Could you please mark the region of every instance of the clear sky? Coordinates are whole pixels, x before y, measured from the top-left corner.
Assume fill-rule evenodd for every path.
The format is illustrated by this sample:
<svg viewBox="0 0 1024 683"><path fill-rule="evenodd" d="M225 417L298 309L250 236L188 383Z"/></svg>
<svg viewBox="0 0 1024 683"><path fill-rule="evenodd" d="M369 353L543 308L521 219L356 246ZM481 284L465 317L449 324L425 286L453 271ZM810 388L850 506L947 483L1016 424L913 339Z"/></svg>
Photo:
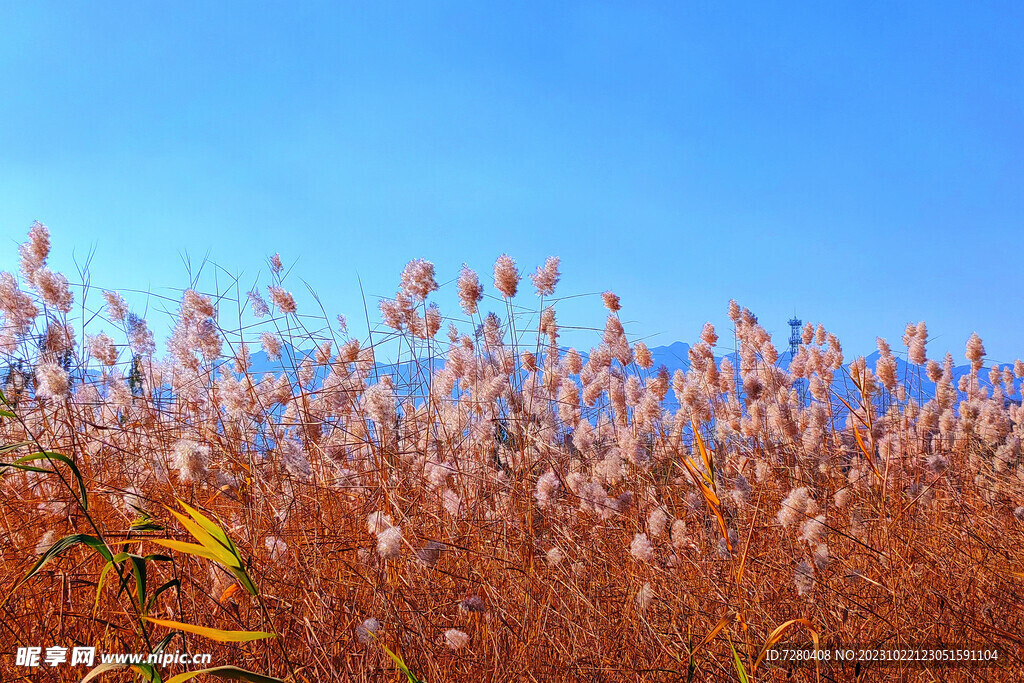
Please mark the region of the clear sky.
<svg viewBox="0 0 1024 683"><path fill-rule="evenodd" d="M724 325L730 297L753 309L782 346L793 311L839 332L848 351L871 352L876 334L898 344L905 322L927 319L936 351L953 350L961 363L963 343L973 330L982 335L992 359L1005 362L1024 354L1021 269L1024 169L1024 3L926 2L735 3L465 2L278 3L186 2L0 2L0 268L10 269L32 219L52 228L55 266L65 269L95 246L91 280L98 286L161 290L186 285L182 252L255 276L275 250L320 293L329 312L361 313L357 272L370 295L391 295L404 262L419 256L436 262L440 280L453 278L464 261L488 276L495 257L506 251L530 271L548 255L562 256L562 294L615 290L622 298L629 331L658 344L695 339L705 319ZM602 324L600 299L571 301L561 319L569 324Z"/></svg>

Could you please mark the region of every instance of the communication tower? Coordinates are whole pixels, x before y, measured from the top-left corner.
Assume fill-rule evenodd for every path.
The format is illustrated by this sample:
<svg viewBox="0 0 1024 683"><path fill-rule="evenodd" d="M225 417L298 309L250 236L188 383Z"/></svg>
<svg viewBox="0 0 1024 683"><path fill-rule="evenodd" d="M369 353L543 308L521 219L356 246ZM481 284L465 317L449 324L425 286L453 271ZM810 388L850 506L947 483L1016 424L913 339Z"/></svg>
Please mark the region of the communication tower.
<svg viewBox="0 0 1024 683"><path fill-rule="evenodd" d="M801 333L802 321L794 316L787 322L791 328L791 333L789 341L790 345L791 360L798 353L801 342Z"/></svg>
<svg viewBox="0 0 1024 683"><path fill-rule="evenodd" d="M802 340L801 335L801 331L802 321L795 316L787 322L791 328L791 334L789 339L790 351L790 364L797 354ZM793 387L797 392L802 404L805 400L804 381L798 378L794 383Z"/></svg>

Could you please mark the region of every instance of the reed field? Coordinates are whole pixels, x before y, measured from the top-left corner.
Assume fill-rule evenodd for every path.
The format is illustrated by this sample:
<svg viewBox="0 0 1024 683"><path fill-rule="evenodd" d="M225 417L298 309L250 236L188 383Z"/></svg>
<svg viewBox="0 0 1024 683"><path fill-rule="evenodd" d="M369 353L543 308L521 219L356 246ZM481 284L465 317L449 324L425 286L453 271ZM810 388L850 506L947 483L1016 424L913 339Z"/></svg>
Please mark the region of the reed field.
<svg viewBox="0 0 1024 683"><path fill-rule="evenodd" d="M610 291L586 349L560 343L559 296L560 261L521 265L508 255L449 274L417 259L395 274L396 294L346 313L371 334L356 337L272 254L255 285L218 273L215 290L193 272L173 297L91 288L87 272L63 275L49 269L50 231L36 222L19 250L0 259L0 377L3 381L0 431L0 681L183 681L200 668L214 669L192 680L377 681L1015 681L1024 673L1024 411L1020 404L1024 362L991 364L977 334L964 341L964 357L932 357L926 323L909 322L902 339L877 339L874 360L846 355L837 337L817 322L805 325L796 358L742 305L726 301L732 328L695 330L685 369L669 373L623 326L618 297ZM999 662L952 666L933 662L781 663L770 652L817 643L820 648L986 647L999 650ZM18 647L94 647L97 653L209 652L204 668L172 664L19 666ZM434 302L440 286L460 302L447 311Z"/></svg>

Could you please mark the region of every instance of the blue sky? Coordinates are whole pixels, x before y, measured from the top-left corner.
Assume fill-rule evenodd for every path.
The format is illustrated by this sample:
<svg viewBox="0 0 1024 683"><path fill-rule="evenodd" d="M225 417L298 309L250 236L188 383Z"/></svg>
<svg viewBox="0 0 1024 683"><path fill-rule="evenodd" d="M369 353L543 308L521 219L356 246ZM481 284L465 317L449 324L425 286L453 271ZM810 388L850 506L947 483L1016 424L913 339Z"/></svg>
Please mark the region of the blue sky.
<svg viewBox="0 0 1024 683"><path fill-rule="evenodd" d="M836 330L848 350L869 353L878 334L897 344L906 321L926 319L937 351L953 350L959 360L969 333L981 333L992 359L1008 362L1022 353L1020 239L1024 190L1024 6L1018 3L560 3L229 3L2 3L0 7L0 236L5 240L0 265L9 270L31 220L40 219L53 231L53 264L66 270L93 247L92 284L164 292L187 284L182 252L254 278L275 250L319 292L329 312L362 313L356 274L370 295L391 295L404 262L419 256L436 262L440 280L453 278L464 261L487 275L496 256L507 251L529 270L552 254L563 258L561 295L614 289L622 298L629 331L656 344L695 339L705 319L725 326L729 298L752 308L782 346L792 312ZM567 324L600 325L603 315L598 297L567 301L560 319Z"/></svg>

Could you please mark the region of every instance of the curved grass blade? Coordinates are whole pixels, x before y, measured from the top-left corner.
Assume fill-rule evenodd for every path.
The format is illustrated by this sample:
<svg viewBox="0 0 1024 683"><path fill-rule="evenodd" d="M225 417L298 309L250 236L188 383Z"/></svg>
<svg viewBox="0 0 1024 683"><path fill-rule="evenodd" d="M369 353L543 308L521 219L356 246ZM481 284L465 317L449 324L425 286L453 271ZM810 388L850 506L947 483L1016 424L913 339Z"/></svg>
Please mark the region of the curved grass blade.
<svg viewBox="0 0 1024 683"><path fill-rule="evenodd" d="M728 614L720 620L716 626L711 630L692 652L695 653L709 642L727 626L735 620L735 614Z"/></svg>
<svg viewBox="0 0 1024 683"><path fill-rule="evenodd" d="M165 528L150 516L147 511L139 507L133 505L132 507L139 514L132 522L130 526L131 530L143 532L148 531L161 531Z"/></svg>
<svg viewBox="0 0 1024 683"><path fill-rule="evenodd" d="M169 539L148 539L149 541L161 546L187 554L206 559L219 563L218 557L203 546L197 544Z"/></svg>
<svg viewBox="0 0 1024 683"><path fill-rule="evenodd" d="M707 483L707 475L703 472L698 472L692 463L676 449L676 453L690 478L698 489L717 521L728 550L732 553L732 545L729 537L727 524L721 511L721 502L716 493Z"/></svg>
<svg viewBox="0 0 1024 683"><path fill-rule="evenodd" d="M172 509L167 508L206 551L215 558L218 563L228 567L238 566L239 562L237 557L232 553L230 549L209 533L199 524L192 519Z"/></svg>
<svg viewBox="0 0 1024 683"><path fill-rule="evenodd" d="M33 567L29 571L12 589L11 594L15 591L33 576L37 574L44 566L70 548L80 544L86 545L94 549L109 562L113 557L103 541L95 537L84 534L73 534L60 539L47 550L43 554Z"/></svg>
<svg viewBox="0 0 1024 683"><path fill-rule="evenodd" d="M183 501L176 499L180 506L188 513L188 517L174 510L168 509L186 528L207 552L204 556L214 560L230 571L244 588L253 596L258 595L258 590L247 572L239 550L224 530L203 514Z"/></svg>
<svg viewBox="0 0 1024 683"><path fill-rule="evenodd" d="M259 631L228 631L167 620L157 619L149 617L143 617L145 620L163 627L170 628L198 635L219 642L245 642L276 637L275 634Z"/></svg>
<svg viewBox="0 0 1024 683"><path fill-rule="evenodd" d="M786 621L771 632L762 647L751 671L755 674L759 665L765 657L770 648L780 641L786 631L792 627L798 625L802 626L810 632L816 648L817 649L819 638L817 631L813 627L812 623L809 619L801 618Z"/></svg>
<svg viewBox="0 0 1024 683"><path fill-rule="evenodd" d="M100 599L102 587L107 574L116 564L125 560L128 558L128 553L122 552L114 556L106 563L101 572L97 585L93 617L95 618L98 611L98 607ZM123 582L121 588L123 591Z"/></svg>
<svg viewBox="0 0 1024 683"><path fill-rule="evenodd" d="M408 667L400 656L387 647L373 631L367 631L381 647L388 656L393 660L400 671L406 675L407 679L407 683L427 683L417 677Z"/></svg>
<svg viewBox="0 0 1024 683"><path fill-rule="evenodd" d="M67 465L72 471L80 491L80 502L83 510L88 511L88 502L85 484L83 478L79 469L71 459L64 455L59 453L48 451L43 451L36 453L21 457L14 461L11 465L17 465L42 460L52 461L57 460Z"/></svg>
<svg viewBox="0 0 1024 683"><path fill-rule="evenodd" d="M715 491L716 486L714 478L714 465L711 454L704 441L696 422L692 421L691 423L701 458L705 466L705 471L701 473L710 488Z"/></svg>
<svg viewBox="0 0 1024 683"><path fill-rule="evenodd" d="M13 463L0 463L0 468L11 468L26 471L51 474L55 472L49 469Z"/></svg>
<svg viewBox="0 0 1024 683"><path fill-rule="evenodd" d="M176 588L180 589L181 584L179 579L172 579L159 587L148 600L143 611L143 616L147 615L161 594L172 588Z"/></svg>
<svg viewBox="0 0 1024 683"><path fill-rule="evenodd" d="M228 535L216 524L203 514L180 499L176 499L179 504L208 534L214 538L225 548L233 554L238 554L238 549Z"/></svg>
<svg viewBox="0 0 1024 683"><path fill-rule="evenodd" d="M865 444L856 425L852 425L852 429L858 446L875 475L881 478L881 475L876 467L872 453ZM836 397L843 403L853 416L857 418L862 424L870 430L870 425L853 409L849 403L836 393Z"/></svg>
<svg viewBox="0 0 1024 683"><path fill-rule="evenodd" d="M133 567L133 572L136 579L136 599L140 614L144 611L144 606L146 602L147 573L146 558L132 554L128 555Z"/></svg>
<svg viewBox="0 0 1024 683"><path fill-rule="evenodd" d="M732 655L733 655L734 665L737 671L738 676L741 683L750 683L750 678L738 654L730 637L728 641Z"/></svg>

